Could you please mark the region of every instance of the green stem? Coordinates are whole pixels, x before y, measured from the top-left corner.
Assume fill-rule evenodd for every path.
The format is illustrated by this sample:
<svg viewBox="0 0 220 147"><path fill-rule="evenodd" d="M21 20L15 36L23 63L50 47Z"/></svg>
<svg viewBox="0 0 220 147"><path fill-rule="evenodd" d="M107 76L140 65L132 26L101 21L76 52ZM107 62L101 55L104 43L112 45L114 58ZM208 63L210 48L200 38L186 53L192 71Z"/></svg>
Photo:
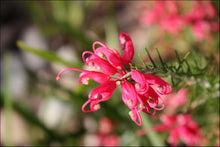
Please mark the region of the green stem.
<svg viewBox="0 0 220 147"><path fill-rule="evenodd" d="M165 146L165 145L161 140L159 136L156 132L152 131L149 131L146 135L149 139L153 147L154 146ZM148 118L146 117L142 117L143 125L144 129L151 130L152 125ZM144 115L145 114L141 115L144 116Z"/></svg>
<svg viewBox="0 0 220 147"><path fill-rule="evenodd" d="M191 74L183 73L167 72L157 68L151 68L153 69L145 68L138 68L138 70L144 72L152 73L165 74L163 75L169 76L180 79L185 80L190 80L191 77L196 77L205 75L203 73L199 74L197 74L189 73Z"/></svg>
<svg viewBox="0 0 220 147"><path fill-rule="evenodd" d="M12 99L10 93L9 77L10 69L10 61L9 63L10 59L10 53L9 55L8 53L4 55L4 93L5 101L4 99L5 116L5 129L6 127L5 134L5 145L8 146L12 146L13 144L12 127Z"/></svg>

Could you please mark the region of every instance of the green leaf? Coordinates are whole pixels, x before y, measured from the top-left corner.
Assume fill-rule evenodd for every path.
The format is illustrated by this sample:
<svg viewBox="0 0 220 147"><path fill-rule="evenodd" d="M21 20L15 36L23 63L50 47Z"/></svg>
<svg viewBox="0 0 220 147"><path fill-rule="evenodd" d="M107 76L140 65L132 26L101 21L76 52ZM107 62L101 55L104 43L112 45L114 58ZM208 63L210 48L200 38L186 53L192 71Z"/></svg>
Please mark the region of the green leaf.
<svg viewBox="0 0 220 147"><path fill-rule="evenodd" d="M156 51L158 55L160 61L164 70L166 70L166 66L164 65L167 65L163 62L162 57L161 57L159 52L157 48L156 47Z"/></svg>
<svg viewBox="0 0 220 147"><path fill-rule="evenodd" d="M171 69L167 68L166 70L171 73L173 72Z"/></svg>
<svg viewBox="0 0 220 147"><path fill-rule="evenodd" d="M181 61L178 53L176 49L175 52L178 62L181 63Z"/></svg>
<svg viewBox="0 0 220 147"><path fill-rule="evenodd" d="M184 55L183 60L186 60L190 54L190 52L187 52L185 56Z"/></svg>
<svg viewBox="0 0 220 147"><path fill-rule="evenodd" d="M12 104L13 102L12 95L11 93L9 79L10 81L10 63L11 57L10 53L5 53L3 57L4 63L3 69L4 73L3 78L4 80L3 91L1 95L2 96L4 97L3 104L4 108L5 120L5 128L7 131L5 133L5 145L8 146L13 146L14 143L12 138L11 137L13 132L12 131L12 127L13 123L12 122L13 108Z"/></svg>
<svg viewBox="0 0 220 147"><path fill-rule="evenodd" d="M46 60L51 62L55 62L60 63L69 67L75 67L77 68L82 67L80 65L69 62L64 60L57 56L54 52L48 51L38 50L40 49L30 47L25 44L21 41L17 41L17 46L21 49L28 52L32 53Z"/></svg>
<svg viewBox="0 0 220 147"><path fill-rule="evenodd" d="M189 73L192 73L190 66L187 60L185 60L185 62L188 68L187 69Z"/></svg>
<svg viewBox="0 0 220 147"><path fill-rule="evenodd" d="M152 146L165 146L165 145L161 139L158 133L153 131L149 131L146 135L149 139L151 142ZM146 129L150 130L152 127L153 126L151 121L150 121L148 116L143 114L144 117L142 117L143 122L143 126L145 130Z"/></svg>
<svg viewBox="0 0 220 147"><path fill-rule="evenodd" d="M148 50L147 49L146 47L145 50L147 52L148 56L151 61L151 62L155 68L157 67L150 55Z"/></svg>
<svg viewBox="0 0 220 147"><path fill-rule="evenodd" d="M138 56L140 60L144 66L145 67L148 69L148 67L140 55L139 53Z"/></svg>

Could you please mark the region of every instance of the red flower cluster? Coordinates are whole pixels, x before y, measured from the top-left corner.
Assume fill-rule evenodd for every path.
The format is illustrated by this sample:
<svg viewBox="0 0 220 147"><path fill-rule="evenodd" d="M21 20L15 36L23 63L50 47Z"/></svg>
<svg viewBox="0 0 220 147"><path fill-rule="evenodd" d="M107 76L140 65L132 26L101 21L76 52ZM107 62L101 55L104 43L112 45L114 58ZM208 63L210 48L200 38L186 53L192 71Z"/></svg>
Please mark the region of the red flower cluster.
<svg viewBox="0 0 220 147"><path fill-rule="evenodd" d="M145 24L150 26L154 24L159 24L159 26L164 30L173 33L177 33L181 30L184 25L184 23L182 18L183 17L178 14L178 10L177 3L181 3L182 2L168 1L155 1L152 9L146 9L144 10L143 15L140 19L141 22Z"/></svg>
<svg viewBox="0 0 220 147"><path fill-rule="evenodd" d="M164 132L169 132L169 137L167 141L171 146L177 146L180 141L186 145L189 146L203 145L202 144L206 139L203 135L197 123L192 119L191 114L178 114L177 112L180 107L187 103L188 99L187 100L188 90L186 89L180 89L177 93L173 93L168 96L165 96L164 99L166 106L168 106L165 112L159 116L159 120L160 119L162 123L153 126L152 129L143 129L139 130L136 132L138 136L140 136L145 134L151 131Z"/></svg>
<svg viewBox="0 0 220 147"><path fill-rule="evenodd" d="M217 12L214 7L210 1L200 2L202 1L196 1L193 5L190 11L186 14L184 19L186 23L192 27L192 30L195 37L198 40L204 39L206 36L210 36L210 32L212 31L217 32L219 31L219 22L215 21L218 15L217 16Z"/></svg>
<svg viewBox="0 0 220 147"><path fill-rule="evenodd" d="M191 27L193 33L196 39L199 40L203 39L208 36L209 36L210 32L213 31L218 32L219 30L219 23L214 20L217 18L217 13L214 7L210 1L194 1L190 10L184 14L180 12L180 8L186 3L184 3L180 1L155 1L152 9L145 9L141 18L140 17L140 22L150 26L154 24L159 24L160 28L171 33L176 34L180 33L180 32L183 28L187 26Z"/></svg>
<svg viewBox="0 0 220 147"><path fill-rule="evenodd" d="M201 142L202 134L199 127L196 122L192 120L191 116L188 114L170 115L163 114L160 118L162 122L163 123L156 126L155 125L153 129L156 131L170 131L170 135L168 139L169 144L173 146L177 146L179 141L180 140L188 146L192 146L199 145Z"/></svg>
<svg viewBox="0 0 220 147"><path fill-rule="evenodd" d="M142 73L136 70L131 69L130 64L134 54L134 49L132 41L128 33L126 32L121 32L119 37L120 43L120 47L124 52L121 57L119 53L116 49L109 49L106 45L102 43L97 41L93 43L93 52L87 51L83 52L82 56L83 60L88 66L93 67L103 72L94 71L90 71L81 69L73 68L67 68L61 71L57 76L57 80L59 80L62 73L67 70L73 70L83 72L80 74L79 83L88 85L90 78L97 82L102 84L101 85L92 90L88 95L88 99L82 107L82 111L87 112L91 112L100 109L100 102L108 100L111 96L116 87L121 85L122 93L122 97L123 101L131 110L129 114L131 118L137 125L142 125L142 120L140 114L141 110L142 111L150 115L155 114L156 110L162 110L164 107L164 103L162 99L158 94L165 95L171 93L172 89L169 84L158 77L154 75L150 74ZM162 105L159 109L158 107L159 101L161 101ZM85 108L89 103L90 109L86 110ZM153 109L153 113L149 113L150 109ZM85 55L89 54L90 56L86 58ZM97 44L99 47L95 48ZM156 91L155 89L151 87L156 87Z"/></svg>

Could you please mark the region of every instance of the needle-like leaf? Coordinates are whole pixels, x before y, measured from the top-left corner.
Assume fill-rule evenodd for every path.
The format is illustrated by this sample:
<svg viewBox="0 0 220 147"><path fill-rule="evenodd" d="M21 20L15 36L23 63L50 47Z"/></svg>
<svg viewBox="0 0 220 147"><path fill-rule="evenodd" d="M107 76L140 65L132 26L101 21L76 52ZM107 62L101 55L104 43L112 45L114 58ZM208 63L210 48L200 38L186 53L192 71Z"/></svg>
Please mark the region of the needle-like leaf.
<svg viewBox="0 0 220 147"><path fill-rule="evenodd" d="M151 57L151 56L147 48L145 48L145 52L146 51L149 58L154 67L157 68L156 64L155 63Z"/></svg>

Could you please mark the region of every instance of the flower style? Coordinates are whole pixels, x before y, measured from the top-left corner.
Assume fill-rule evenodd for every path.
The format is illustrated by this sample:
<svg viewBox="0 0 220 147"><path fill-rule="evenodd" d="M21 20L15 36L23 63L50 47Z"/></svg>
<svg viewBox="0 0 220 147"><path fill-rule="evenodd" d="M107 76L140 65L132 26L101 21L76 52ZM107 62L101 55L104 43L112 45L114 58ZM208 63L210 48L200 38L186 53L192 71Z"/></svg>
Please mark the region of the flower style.
<svg viewBox="0 0 220 147"><path fill-rule="evenodd" d="M121 50L125 51L121 57L119 53L116 49L110 49L104 44L98 41L93 43L93 52L87 51L83 51L82 58L86 65L90 66L102 71L103 72L95 71L90 71L81 69L73 68L67 68L61 71L57 76L57 80L59 80L62 73L68 70L73 70L81 72L79 76L79 83L85 85L89 84L89 78L101 84L90 92L88 96L88 100L83 104L82 109L83 112L89 112L96 111L101 108L100 102L107 101L111 96L117 86L121 86L122 92L122 98L123 102L127 105L130 110L129 114L132 120L138 125L142 125L142 121L140 113L141 111L147 114L152 115L156 113L156 110L161 110L165 107L163 100L160 95L167 95L171 93L172 89L170 85L155 75L143 73L133 69L132 70L130 66L134 53L134 49L133 44L131 38L127 32L121 32L119 36ZM84 55L89 54L90 56L86 58ZM152 108L153 112L150 112ZM89 105L89 108L86 106Z"/></svg>

